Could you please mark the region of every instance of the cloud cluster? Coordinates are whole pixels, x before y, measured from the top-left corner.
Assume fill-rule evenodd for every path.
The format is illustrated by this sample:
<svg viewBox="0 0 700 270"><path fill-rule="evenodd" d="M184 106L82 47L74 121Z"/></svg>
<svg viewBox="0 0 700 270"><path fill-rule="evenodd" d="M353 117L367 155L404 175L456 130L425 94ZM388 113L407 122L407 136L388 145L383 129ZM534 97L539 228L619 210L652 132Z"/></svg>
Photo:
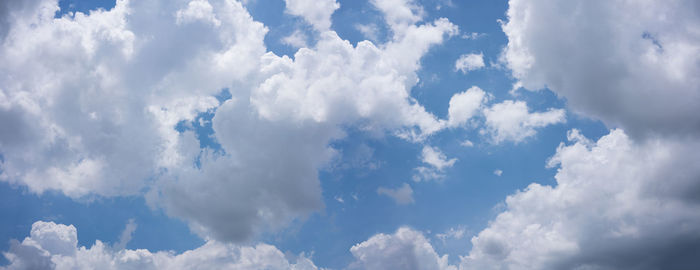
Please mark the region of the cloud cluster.
<svg viewBox="0 0 700 270"><path fill-rule="evenodd" d="M486 66L483 59L483 53L476 54L472 53L473 54L467 54L461 55L455 63L455 70L460 71L465 74L471 71L477 70Z"/></svg>
<svg viewBox="0 0 700 270"><path fill-rule="evenodd" d="M416 182L442 179L444 176L444 170L453 166L457 160L456 158L447 159L449 158L437 148L425 145L427 146L423 146L421 157L423 162L427 166L420 166L415 169L418 172L413 176L413 180Z"/></svg>
<svg viewBox="0 0 700 270"><path fill-rule="evenodd" d="M0 132L1 180L26 186L35 194L54 189L73 198L145 194L149 204L187 221L193 230L203 236L226 241L242 241L263 230L277 228L322 207L318 169L331 161L337 151L328 144L344 137L343 127L355 126L367 132L396 135L411 141L419 141L445 127L444 122L425 110L410 94L410 89L415 85L421 57L433 46L458 33L457 27L444 18L422 23L423 15L413 2L400 2L388 9L384 2L374 2L395 33L387 43L377 45L367 41L352 45L332 31L318 31L314 48L302 48L292 58L269 53L263 44L267 28L253 19L238 1L199 0L185 1L118 1L113 9L93 11L88 14L77 12L54 18L58 6L56 0L45 0L23 4L2 4L3 11L10 14L2 26L5 33L0 52L0 119L5 126ZM317 10L309 10L310 1L287 1L289 12L303 17L320 30L330 27L330 14L338 7L334 0L328 6L312 4ZM204 113L213 114L211 140L220 145L220 149L205 148L193 130L177 131L176 126L195 122ZM224 102L214 98L224 89L233 96Z"/></svg>
<svg viewBox="0 0 700 270"><path fill-rule="evenodd" d="M0 267L4 270L37 269L211 269L230 269L311 270L318 269L308 257L301 253L292 264L281 251L272 246L265 244L258 244L254 246L239 246L213 241L209 241L196 249L179 254L163 251L153 253L144 249L133 250L112 248L98 240L91 247L77 246L77 229L72 225L56 224L52 222L37 221L33 225L29 236L21 242L13 240L9 251L3 253L11 264Z"/></svg>

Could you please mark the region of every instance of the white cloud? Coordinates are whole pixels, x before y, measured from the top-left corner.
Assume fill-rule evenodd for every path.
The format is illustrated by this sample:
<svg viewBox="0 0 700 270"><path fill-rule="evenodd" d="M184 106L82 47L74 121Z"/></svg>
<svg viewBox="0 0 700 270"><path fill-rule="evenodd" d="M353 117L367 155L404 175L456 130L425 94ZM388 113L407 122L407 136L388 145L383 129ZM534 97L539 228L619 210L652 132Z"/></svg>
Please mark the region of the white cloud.
<svg viewBox="0 0 700 270"><path fill-rule="evenodd" d="M319 269L303 253L298 256L295 263L290 263L282 252L273 246L265 244L258 244L254 246L240 246L213 241L209 241L199 248L179 254L163 251L153 252L143 249L132 250L122 249L112 249L98 239L92 247L77 246L77 231L74 226L38 221L33 224L30 235L21 242L13 240L9 251L4 253L10 264L0 268L8 270L21 269L190 269L194 268L213 269L272 269L287 270L291 269L306 270Z"/></svg>
<svg viewBox="0 0 700 270"><path fill-rule="evenodd" d="M436 234L436 237L442 241L444 243L448 240L460 240L467 236L468 231L467 230L464 226L460 226L455 228L450 228L445 232Z"/></svg>
<svg viewBox="0 0 700 270"><path fill-rule="evenodd" d="M308 38L304 32L298 29L292 33L288 36L287 36L282 39L282 43L286 44L293 47L298 48L308 47L307 42Z"/></svg>
<svg viewBox="0 0 700 270"><path fill-rule="evenodd" d="M408 270L415 269L425 269L456 270L456 267L448 264L448 255L439 256L435 251L430 243L422 233L408 228L402 227L397 230L395 234L378 234L361 243L355 245L350 250L356 260L347 268L352 269L376 270L391 269L404 269Z"/></svg>
<svg viewBox="0 0 700 270"><path fill-rule="evenodd" d="M503 54L503 60L512 71L512 75L522 82L523 87L534 90L547 87L565 98L572 110L602 120L611 127L621 126L634 136L648 133L697 135L700 130L700 87L700 11L697 0L668 1L660 0L638 1L573 1L563 4L555 0L538 1L522 0L511 0L507 12L508 20L502 27L508 38L508 43Z"/></svg>
<svg viewBox="0 0 700 270"><path fill-rule="evenodd" d="M411 204L415 202L413 196L413 191L410 185L405 183L400 187L393 189L383 187L379 187L376 192L380 195L385 195L391 197L397 204L402 205Z"/></svg>
<svg viewBox="0 0 700 270"><path fill-rule="evenodd" d="M478 113L483 104L486 100L486 94L483 90L476 86L473 86L466 91L455 94L452 96L449 102L448 115L448 126L453 127L462 126L477 113Z"/></svg>
<svg viewBox="0 0 700 270"><path fill-rule="evenodd" d="M413 176L413 180L417 182L421 181L436 180L442 179L444 176L443 172L447 168L452 167L457 160L456 158L448 159L446 155L436 148L427 145L423 147L421 155L422 162L430 166L421 166L416 168L417 172L418 173Z"/></svg>
<svg viewBox="0 0 700 270"><path fill-rule="evenodd" d="M142 195L145 189L148 203L188 222L192 229L204 237L227 241L242 241L263 230L278 228L323 207L317 170L332 160L336 152L328 143L344 137L343 127L357 126L362 130L379 134L390 133L412 141L418 141L444 128L444 122L425 110L409 93L416 83L420 60L430 47L457 33L457 27L444 18L419 25L403 25L401 34L378 46L370 42L360 42L355 47L330 30L319 34L315 48L299 50L293 59L268 52L263 44L267 28L254 20L239 2L214 0L146 2L142 1L118 1L114 9L54 19L58 1L47 0L39 4L22 6L22 16L11 16L0 51L0 73L13 76L0 76L0 119L7 128L0 130L1 181L27 186L34 193L55 190L74 198L100 196ZM212 139L221 144L222 150L202 149L192 131L179 133L174 129L178 123L194 121L201 112L214 112ZM212 97L227 88L233 97L222 104ZM312 20L317 27L325 25L326 19ZM307 18L316 18L317 13L299 13Z"/></svg>
<svg viewBox="0 0 700 270"><path fill-rule="evenodd" d="M326 31L330 29L332 23L331 20L331 16L341 5L334 0L285 0L286 6L285 12L293 15L300 16L317 30L320 31Z"/></svg>
<svg viewBox="0 0 700 270"><path fill-rule="evenodd" d="M475 54L464 54L459 57L455 63L455 70L467 74L465 73L483 68L485 65L483 58L483 53Z"/></svg>
<svg viewBox="0 0 700 270"><path fill-rule="evenodd" d="M371 3L384 14L384 18L386 23L394 33L395 36L400 38L403 37L410 26L422 21L424 15L424 11L422 7L416 4L414 0L370 0Z"/></svg>
<svg viewBox="0 0 700 270"><path fill-rule="evenodd" d="M530 113L527 104L522 101L518 101L506 100L483 110L486 121L485 122L486 127L484 131L490 135L493 142L497 144L506 141L520 142L536 134L536 128L544 127L550 125L565 122L565 112L561 109L550 109L545 112L536 112Z"/></svg>
<svg viewBox="0 0 700 270"><path fill-rule="evenodd" d="M498 176L502 176L503 172L502 170L498 169L493 171L494 175Z"/></svg>
<svg viewBox="0 0 700 270"><path fill-rule="evenodd" d="M700 176L700 168L694 165L700 163L700 145L697 141L658 139L634 143L622 130L614 130L594 143L574 130L568 134L571 145L561 144L548 166L558 166L555 186L547 186L534 183L506 199L506 209L490 222L489 226L472 239L473 248L468 256L462 258L462 269L660 269L664 268L690 269L699 263L698 257L691 254L700 248L700 184L697 180Z"/></svg>

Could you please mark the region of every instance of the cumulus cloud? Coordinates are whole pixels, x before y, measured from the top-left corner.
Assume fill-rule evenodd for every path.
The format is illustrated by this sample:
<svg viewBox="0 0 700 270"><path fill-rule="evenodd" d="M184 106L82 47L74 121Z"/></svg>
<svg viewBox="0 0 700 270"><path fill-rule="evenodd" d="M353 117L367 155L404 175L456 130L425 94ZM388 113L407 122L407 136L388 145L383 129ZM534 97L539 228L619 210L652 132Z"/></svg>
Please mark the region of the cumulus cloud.
<svg viewBox="0 0 700 270"><path fill-rule="evenodd" d="M455 127L466 124L468 120L475 116L479 111L486 100L486 94L483 90L476 86L473 86L466 91L455 94L452 96L449 102L448 115L448 126Z"/></svg>
<svg viewBox="0 0 700 270"><path fill-rule="evenodd" d="M368 132L393 134L411 141L419 141L443 128L444 122L425 110L410 94L410 89L415 85L421 57L432 47L458 32L457 27L444 18L418 25L418 20L392 20L393 24L403 30L381 46L365 41L354 46L331 31L321 32L314 48L299 50L293 59L267 52L263 41L268 28L254 20L239 2L206 0L149 2L137 1L118 1L113 9L56 18L57 0L45 0L38 4L12 5L4 39L0 52L0 118L7 127L0 132L1 180L26 186L34 193L57 190L71 197L138 195L145 191L148 203L188 222L193 230L203 236L228 241L243 241L259 231L282 226L292 219L301 218L323 207L317 169L331 161L336 152L328 143L344 138L343 126L357 126ZM213 114L211 137L222 149L201 148L193 131L178 132L175 128L179 123L192 123L203 112ZM328 24L330 13L307 13L299 12L318 27ZM233 97L223 103L213 97L225 88ZM289 6L305 7L301 1L288 1Z"/></svg>
<svg viewBox="0 0 700 270"><path fill-rule="evenodd" d="M465 54L461 55L455 63L455 70L467 74L465 73L483 68L485 65L483 58L483 53L475 54Z"/></svg>
<svg viewBox="0 0 700 270"><path fill-rule="evenodd" d="M553 1L510 0L507 13L508 19L502 27L509 41L501 57L524 88L536 90L546 87L566 98L568 104L573 110L598 119L613 127L622 127L633 135L656 134L666 134L697 135L700 130L700 116L697 112L700 105L700 30L700 3L693 0L666 1L662 0L638 1L571 1L566 4Z"/></svg>
<svg viewBox="0 0 700 270"><path fill-rule="evenodd" d="M285 0L286 6L285 12L301 17L318 31L325 31L330 29L332 23L331 16L341 5L334 0Z"/></svg>
<svg viewBox="0 0 700 270"><path fill-rule="evenodd" d="M209 241L202 246L179 254L165 251L153 252L143 249L132 250L124 249L113 249L98 240L90 248L77 245L77 229L72 225L56 224L52 222L37 221L32 226L30 236L19 242L15 240L11 242L10 250L3 253L11 264L0 267L5 270L24 269L190 269L194 268L215 269L272 269L287 270L291 269L306 270L318 269L310 259L303 254L298 255L294 263L289 262L281 251L273 246L265 244L258 244L254 246L239 246L213 241Z"/></svg>
<svg viewBox="0 0 700 270"><path fill-rule="evenodd" d="M386 269L425 269L456 270L456 267L448 264L448 255L439 256L430 243L421 232L416 231L409 228L401 227L393 234L388 235L381 233L373 236L367 240L352 247L350 250L356 260L347 268L352 269L377 270Z"/></svg>
<svg viewBox="0 0 700 270"><path fill-rule="evenodd" d="M413 180L417 182L421 181L436 180L442 179L445 175L443 173L445 169L453 166L457 160L456 158L448 159L446 155L437 148L425 145L423 148L421 154L422 162L429 166L420 166L416 168L417 174L413 175Z"/></svg>
<svg viewBox="0 0 700 270"><path fill-rule="evenodd" d="M536 128L544 127L550 125L565 122L565 111L561 109L550 109L544 112L530 112L527 104L523 101L506 100L500 103L496 104L484 109L483 112L485 119L485 127L484 132L490 135L492 141L497 144L506 141L511 141L516 143L521 142L527 138L536 135Z"/></svg>
<svg viewBox="0 0 700 270"><path fill-rule="evenodd" d="M391 198L398 204L401 205L411 204L415 202L413 196L413 190L409 184L405 183L402 186L394 189L382 187L377 188L377 194L389 196Z"/></svg>
<svg viewBox="0 0 700 270"><path fill-rule="evenodd" d="M697 141L660 139L637 142L633 141L621 130L613 130L596 142L588 140L574 129L569 134L570 145L561 144L549 162L549 166L558 167L555 187L532 183L526 189L508 197L505 202L506 209L490 222L489 226L472 239L473 248L468 256L462 258L462 269L691 269L699 263L696 253L700 246L700 185L700 168L694 165L700 163L700 145Z"/></svg>

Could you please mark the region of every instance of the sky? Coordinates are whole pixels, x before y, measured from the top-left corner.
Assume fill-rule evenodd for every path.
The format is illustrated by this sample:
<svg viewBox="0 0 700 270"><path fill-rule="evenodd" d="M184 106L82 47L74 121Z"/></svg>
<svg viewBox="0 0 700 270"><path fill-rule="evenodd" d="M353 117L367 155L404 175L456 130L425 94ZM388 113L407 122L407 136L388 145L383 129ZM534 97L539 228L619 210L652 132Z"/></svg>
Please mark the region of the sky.
<svg viewBox="0 0 700 270"><path fill-rule="evenodd" d="M0 248L0 269L667 269L694 269L700 260L700 4L692 0L593 1L517 0L155 0L145 1L13 0L0 2Z"/></svg>

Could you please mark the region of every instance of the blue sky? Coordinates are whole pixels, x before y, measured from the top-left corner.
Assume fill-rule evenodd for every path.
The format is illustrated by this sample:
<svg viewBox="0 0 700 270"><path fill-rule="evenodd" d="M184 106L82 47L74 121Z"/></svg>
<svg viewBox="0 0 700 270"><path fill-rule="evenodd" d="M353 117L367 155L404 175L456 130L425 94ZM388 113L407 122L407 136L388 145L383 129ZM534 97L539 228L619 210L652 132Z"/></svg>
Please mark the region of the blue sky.
<svg viewBox="0 0 700 270"><path fill-rule="evenodd" d="M104 257L123 262L130 250L148 250L132 264L157 268L187 268L183 252L189 251L210 262L222 255L229 265L203 264L208 268L273 269L294 267L341 269L553 269L587 267L594 269L686 269L696 263L700 242L697 187L700 138L697 109L700 99L697 35L700 28L697 11L681 11L682 4L648 1L663 12L648 15L648 7L621 1L603 3L512 0L508 1L408 0L380 1L304 0L192 1L38 1L0 3L2 16L0 60L7 63L0 80L0 154L0 251L0 269L24 269L34 261L49 269L71 260L84 260L84 267L100 265L75 247L97 250L96 240L106 243ZM278 251L257 255L258 264L244 265L245 255L263 251L262 243ZM459 58L472 54L483 62L458 71ZM55 249L54 232L71 248ZM219 247L231 251L230 255L208 251ZM634 26L617 19L632 15ZM689 228L673 232L674 221ZM50 18L40 13L58 5ZM459 95L480 97L458 103ZM664 14L679 14L674 20L662 20ZM77 232L77 245L65 239ZM611 47L594 40L613 40ZM669 221L651 222L653 215ZM135 230L124 230L132 220Z"/></svg>

